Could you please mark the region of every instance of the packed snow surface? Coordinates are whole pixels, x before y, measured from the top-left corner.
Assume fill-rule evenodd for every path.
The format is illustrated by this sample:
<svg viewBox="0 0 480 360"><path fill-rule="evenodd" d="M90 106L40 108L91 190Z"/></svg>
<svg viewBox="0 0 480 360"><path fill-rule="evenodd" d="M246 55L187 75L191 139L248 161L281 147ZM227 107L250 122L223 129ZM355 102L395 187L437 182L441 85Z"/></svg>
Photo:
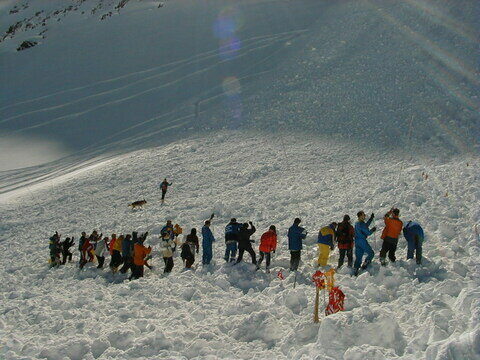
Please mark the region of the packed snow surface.
<svg viewBox="0 0 480 360"><path fill-rule="evenodd" d="M48 187L22 196L2 207L2 285L1 326L4 341L3 356L7 359L39 358L58 359L180 358L339 359L476 359L480 354L480 299L478 261L478 237L473 226L478 220L478 161L457 158L448 163L432 159L406 161L393 155L364 151L332 140L306 136L286 136L285 141L237 131L190 139L146 151L142 150L109 161L70 179L50 183ZM320 227L362 209L377 214L376 226L383 227L381 217L392 206L400 207L402 220L418 220L425 227L424 263L420 266L406 259L405 240L400 239L397 262L381 268L376 260L372 268L355 278L348 267L339 271L335 280L346 295L346 311L326 317L318 324L313 323L314 287L311 280L317 255L316 236ZM126 275L97 269L89 263L82 271L74 264L48 269L48 238L54 230L78 237L81 231L94 229L107 234L150 231L148 242L154 247L153 271L146 270L146 278L129 282ZM158 233L168 218L182 225L187 234L192 227L199 228L214 211L213 232L217 239L214 249L214 264L202 267L198 254L194 270L185 270L180 258L175 256L173 273L164 277L162 259L158 252ZM256 240L272 223L278 227L280 246L273 260L273 272L255 271L247 253L241 265L224 264L223 228L232 216L257 225ZM286 231L297 215L309 232L297 281L293 289L294 275L289 273ZM161 206L158 185L160 173L173 181L165 204ZM131 210L127 206L133 199L148 199L143 209ZM380 238L370 240L378 256ZM335 250L328 263L335 267L338 255ZM286 277L283 281L276 276L281 269Z"/></svg>
<svg viewBox="0 0 480 360"><path fill-rule="evenodd" d="M0 121L0 359L379 359L480 360L480 277L479 264L480 198L479 137L478 1L290 0L122 0L21 0L0 1L1 42ZM406 260L406 241L400 237L396 263L379 266L380 231L369 239L376 253L372 267L355 278L345 266L336 275L336 283L346 295L346 310L313 323L314 286L310 278L316 270L318 229L349 214L353 220L358 210L376 214L375 226L383 229L382 215L393 206L400 208L402 221L417 220L426 230L423 265ZM81 232L95 229L106 235L150 231L147 243L153 247L152 269L140 280L128 281L128 275L98 269L92 263L79 270L77 250L72 264L49 269L48 239L55 231L78 240ZM200 226L214 212L213 231L216 238L213 265L201 266L201 249L192 270L185 270L177 253L172 274L164 275L158 236L167 219L180 224L186 233ZM256 224L255 250L262 233L273 223L279 231L279 244L270 273L255 271L248 254L236 267L224 263L223 229L231 217ZM286 232L297 216L308 231L298 275L290 274ZM165 177L172 182L165 204L160 203L159 184ZM129 202L146 199L144 208L131 210ZM335 249L328 264L334 268L339 256ZM17 52L25 40L35 45Z"/></svg>

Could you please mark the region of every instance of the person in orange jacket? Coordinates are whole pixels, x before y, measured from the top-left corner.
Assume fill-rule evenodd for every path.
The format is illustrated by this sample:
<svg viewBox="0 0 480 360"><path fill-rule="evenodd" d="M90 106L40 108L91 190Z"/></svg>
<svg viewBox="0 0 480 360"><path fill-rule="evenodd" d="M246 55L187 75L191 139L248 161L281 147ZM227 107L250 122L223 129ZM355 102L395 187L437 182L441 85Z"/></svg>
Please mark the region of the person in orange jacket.
<svg viewBox="0 0 480 360"><path fill-rule="evenodd" d="M271 225L268 231L263 234L260 239L259 252L260 255L258 260L256 269L259 270L262 262L265 257L266 259L266 273L270 272L269 267L270 267L271 255L272 252L275 253L277 245L277 240L276 227L273 225Z"/></svg>
<svg viewBox="0 0 480 360"><path fill-rule="evenodd" d="M145 259L152 249L150 245L148 248L143 245L146 235L144 236L138 237L134 246L134 252L132 269L132 273L129 279L137 279L144 276L144 271Z"/></svg>
<svg viewBox="0 0 480 360"><path fill-rule="evenodd" d="M400 211L396 208L393 208L387 212L384 217L385 227L383 230L381 237L383 240L382 247L380 251L380 261L382 266L386 266L386 256L388 252L389 261L394 262L396 261L395 252L397 247L398 241L399 236L403 228L403 222L399 218Z"/></svg>

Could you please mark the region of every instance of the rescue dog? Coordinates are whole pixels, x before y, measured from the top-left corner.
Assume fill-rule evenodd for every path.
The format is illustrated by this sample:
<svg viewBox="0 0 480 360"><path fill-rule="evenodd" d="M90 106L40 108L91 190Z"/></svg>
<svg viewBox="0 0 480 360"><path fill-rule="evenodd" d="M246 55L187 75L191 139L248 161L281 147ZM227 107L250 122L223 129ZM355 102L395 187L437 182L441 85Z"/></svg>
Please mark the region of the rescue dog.
<svg viewBox="0 0 480 360"><path fill-rule="evenodd" d="M146 199L142 200L135 201L128 205L130 207L133 209L137 208L137 207L141 208L148 202L145 200Z"/></svg>

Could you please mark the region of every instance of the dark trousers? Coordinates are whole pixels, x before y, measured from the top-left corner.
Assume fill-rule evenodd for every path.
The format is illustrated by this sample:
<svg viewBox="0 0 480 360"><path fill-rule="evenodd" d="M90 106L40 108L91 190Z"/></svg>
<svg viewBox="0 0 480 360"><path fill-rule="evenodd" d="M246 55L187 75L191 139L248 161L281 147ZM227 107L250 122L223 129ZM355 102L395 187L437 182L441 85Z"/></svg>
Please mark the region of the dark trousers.
<svg viewBox="0 0 480 360"><path fill-rule="evenodd" d="M416 258L416 262L417 264L421 264L422 256L422 248L423 240L420 236L416 235L414 239L408 240L407 257L407 259L413 259L415 252Z"/></svg>
<svg viewBox="0 0 480 360"><path fill-rule="evenodd" d="M69 262L73 261L72 260L72 253L69 251L65 252L63 252L62 255L63 256L62 260L62 264L65 264L68 257Z"/></svg>
<svg viewBox="0 0 480 360"><path fill-rule="evenodd" d="M161 199L162 201L166 198L165 197L167 191L166 190L162 190L162 195Z"/></svg>
<svg viewBox="0 0 480 360"><path fill-rule="evenodd" d="M119 267L122 264L123 260L119 250L113 250L111 259L110 264L110 268L115 268Z"/></svg>
<svg viewBox="0 0 480 360"><path fill-rule="evenodd" d="M164 274L165 273L170 273L174 265L173 258L174 257L163 257L165 264Z"/></svg>
<svg viewBox="0 0 480 360"><path fill-rule="evenodd" d="M396 258L395 256L395 252L397 247L398 239L393 238L389 237L384 237L382 247L380 251L380 260L384 262L387 254L388 252L388 258L389 258L391 262L395 262Z"/></svg>
<svg viewBox="0 0 480 360"><path fill-rule="evenodd" d="M244 252L247 251L251 256L253 265L254 264L256 264L256 254L251 245L244 248L239 248L239 255L237 259L237 263L240 263L238 262L242 261Z"/></svg>
<svg viewBox="0 0 480 360"><path fill-rule="evenodd" d="M338 263L338 267L340 268L343 265L345 256L346 254L348 261L348 267L352 267L353 263L353 249L339 249L339 253L340 255Z"/></svg>
<svg viewBox="0 0 480 360"><path fill-rule="evenodd" d="M207 244L203 243L202 245L203 249L202 260L202 264L206 265L210 264L211 261L213 256L213 252L212 245L211 243Z"/></svg>
<svg viewBox="0 0 480 360"><path fill-rule="evenodd" d="M123 260L124 264L120 270L121 273L126 273L132 267L133 263L133 259L131 256L127 256L123 258Z"/></svg>
<svg viewBox="0 0 480 360"><path fill-rule="evenodd" d="M130 279L136 279L140 278L144 276L144 266L142 265L138 265L132 264L131 269L132 269L132 273L130 277Z"/></svg>
<svg viewBox="0 0 480 360"><path fill-rule="evenodd" d="M184 259L185 261L185 267L187 268L191 268L195 260L194 256L189 256Z"/></svg>
<svg viewBox="0 0 480 360"><path fill-rule="evenodd" d="M103 268L104 263L105 259L105 256L97 256L98 264L97 268Z"/></svg>
<svg viewBox="0 0 480 360"><path fill-rule="evenodd" d="M297 271L301 258L301 251L299 250L295 251L290 251L291 256L290 263L290 270L293 271Z"/></svg>
<svg viewBox="0 0 480 360"><path fill-rule="evenodd" d="M271 253L269 252L264 252L260 251L259 254L259 259L257 264L257 268L260 268L260 266L264 258L266 259L266 268L268 269L270 265L271 257Z"/></svg>

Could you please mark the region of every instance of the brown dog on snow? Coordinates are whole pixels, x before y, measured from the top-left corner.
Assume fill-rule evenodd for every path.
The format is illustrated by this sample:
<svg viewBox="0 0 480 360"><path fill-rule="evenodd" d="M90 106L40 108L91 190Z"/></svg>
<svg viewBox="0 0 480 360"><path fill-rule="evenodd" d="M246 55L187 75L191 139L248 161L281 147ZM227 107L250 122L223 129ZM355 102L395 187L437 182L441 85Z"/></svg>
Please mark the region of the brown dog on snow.
<svg viewBox="0 0 480 360"><path fill-rule="evenodd" d="M127 206L132 207L132 209L134 209L138 207L140 208L148 202L144 199L145 200L139 200L132 203Z"/></svg>

